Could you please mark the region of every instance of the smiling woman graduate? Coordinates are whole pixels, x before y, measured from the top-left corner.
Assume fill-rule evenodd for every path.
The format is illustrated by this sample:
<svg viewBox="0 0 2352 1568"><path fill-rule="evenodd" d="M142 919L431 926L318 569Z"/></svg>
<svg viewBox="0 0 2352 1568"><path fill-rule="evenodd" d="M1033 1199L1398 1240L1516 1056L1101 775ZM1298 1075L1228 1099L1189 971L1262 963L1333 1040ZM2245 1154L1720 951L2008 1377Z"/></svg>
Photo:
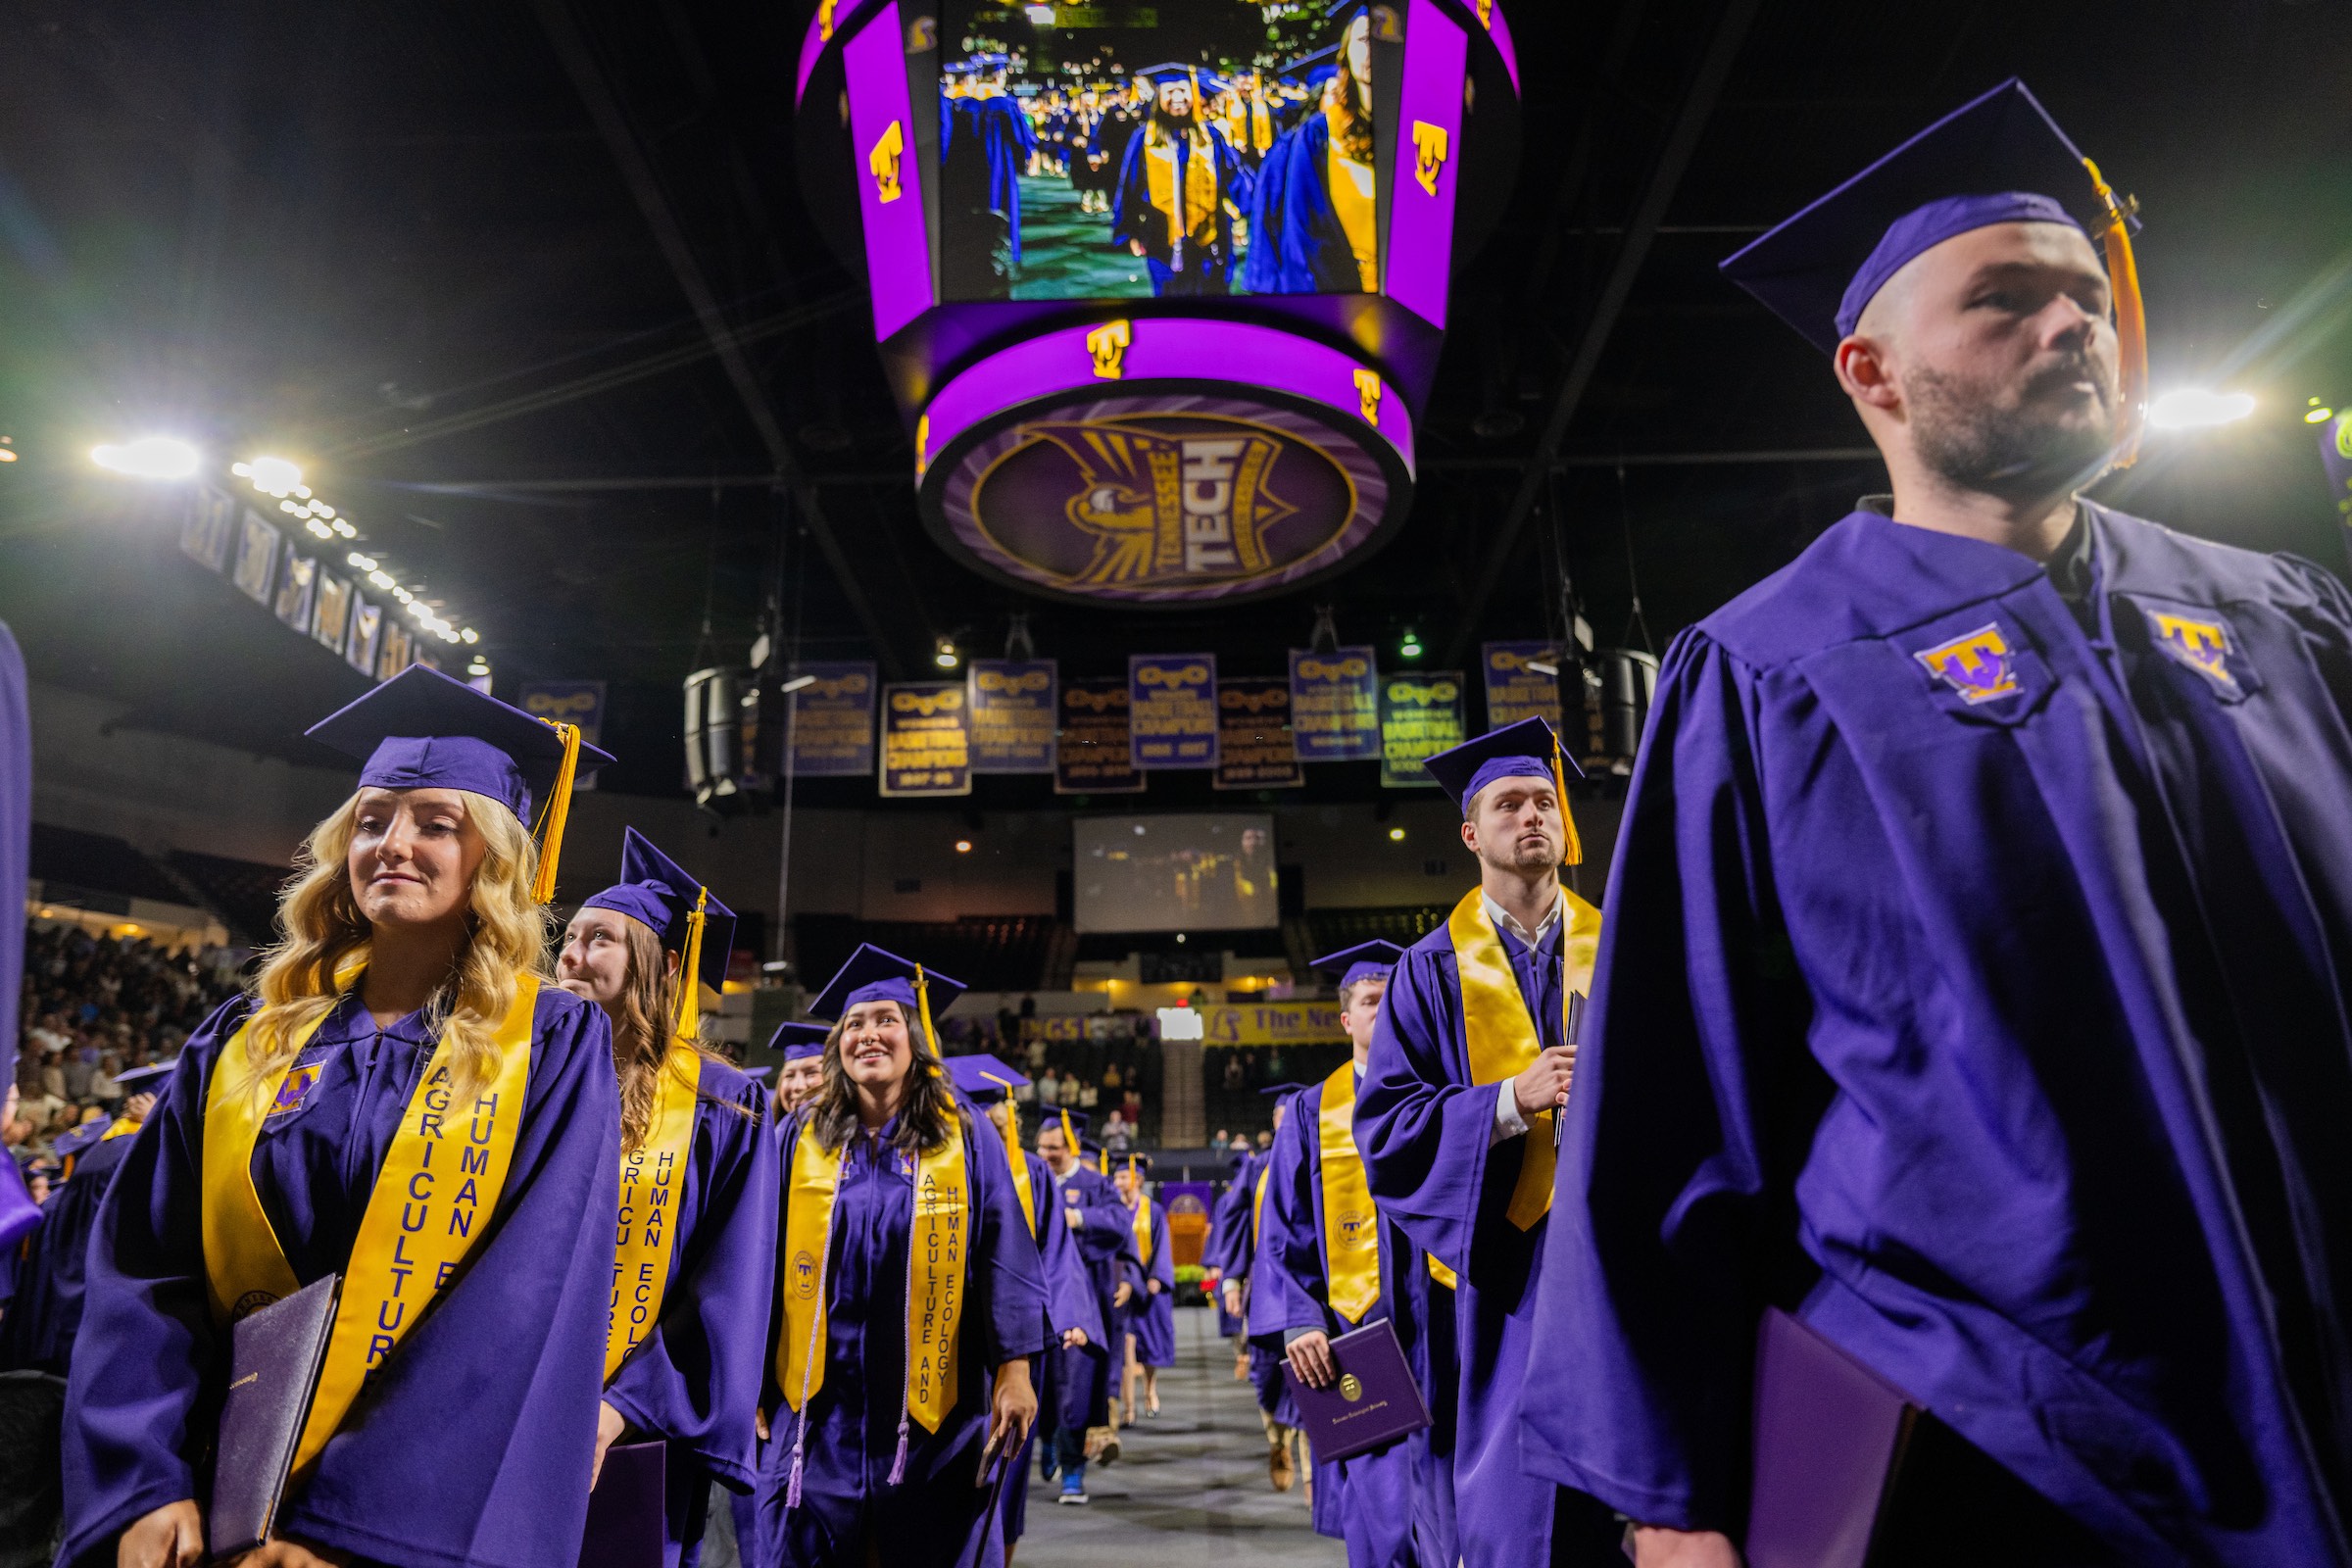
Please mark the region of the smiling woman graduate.
<svg viewBox="0 0 2352 1568"><path fill-rule="evenodd" d="M328 1558L428 1568L471 1562L572 1568L589 1492L612 1264L620 1114L605 1014L546 980L544 916L574 774L611 759L553 725L416 666L312 729L312 737L365 760L358 792L312 832L277 917L283 933L248 994L225 1004L190 1038L148 1124L130 1144L99 1214L63 1437L69 1531L60 1563L160 1568L202 1560L205 1460L235 1317L328 1275L341 1275L340 1304L273 1541L244 1561L300 1568ZM529 831L538 803L545 848Z"/></svg>
<svg viewBox="0 0 2352 1568"><path fill-rule="evenodd" d="M899 1568L1002 1563L982 1462L1017 1449L1037 1414L1028 1359L1046 1348L1047 1302L1040 1262L996 1128L956 1095L943 1070L930 1020L963 986L871 946L860 946L809 1007L840 1022L816 1098L787 1120L779 1142L786 1157L768 1391L761 1407L775 1412L761 1456L757 1548L762 1568L859 1568L875 1560Z"/></svg>
<svg viewBox="0 0 2352 1568"><path fill-rule="evenodd" d="M755 1479L755 1413L764 1343L764 1295L773 1271L775 1154L762 1126L763 1087L697 1043L700 992L723 983L735 923L734 913L634 829L625 832L620 882L587 899L568 926L557 970L565 989L599 1004L611 1018L621 1111L620 1197L597 1458L618 1438L662 1442L666 1448L665 1562L673 1566L702 1539L712 1478L735 1493L748 1493Z"/></svg>

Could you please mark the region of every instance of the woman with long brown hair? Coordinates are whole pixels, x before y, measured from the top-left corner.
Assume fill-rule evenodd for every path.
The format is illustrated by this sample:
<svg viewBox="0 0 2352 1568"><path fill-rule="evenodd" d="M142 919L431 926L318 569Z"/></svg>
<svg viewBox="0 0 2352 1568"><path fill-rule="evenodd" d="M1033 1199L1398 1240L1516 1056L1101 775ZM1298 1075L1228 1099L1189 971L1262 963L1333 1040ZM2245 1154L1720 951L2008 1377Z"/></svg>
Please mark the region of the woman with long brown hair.
<svg viewBox="0 0 2352 1568"><path fill-rule="evenodd" d="M1346 20L1317 105L1268 152L1251 194L1250 235L1243 284L1251 293L1373 293L1379 290L1373 60L1373 43L1396 26L1389 7L1356 5L1338 8Z"/></svg>
<svg viewBox="0 0 2352 1568"><path fill-rule="evenodd" d="M940 1062L931 1018L965 988L919 965L862 945L810 1007L837 1020L817 1097L784 1123L780 1145L785 1159L770 1363L762 1404L771 1414L760 1471L758 1568L861 1568L874 1560L899 1568L967 1568L991 1553L992 1475L1018 1450L1037 1413L1028 1361L1045 1347L1046 1298L1038 1250L1022 1213L1004 1148L992 1124L953 1091Z"/></svg>
<svg viewBox="0 0 2352 1568"><path fill-rule="evenodd" d="M568 924L557 965L563 987L602 1006L612 1021L622 1128L614 1274L597 1451L612 1477L610 1507L630 1507L631 1482L667 1478L641 1493L664 1498L665 1562L672 1568L701 1541L712 1479L740 1494L755 1482L755 1420L774 1242L775 1169L772 1143L762 1127L763 1089L699 1042L700 991L721 989L736 917L703 885L632 828L625 830L620 883L590 897ZM617 1467L608 1449L624 1433L644 1446L624 1449ZM595 1517L603 1522L609 1499L599 1495Z"/></svg>
<svg viewBox="0 0 2352 1568"><path fill-rule="evenodd" d="M551 983L544 913L574 774L612 760L579 738L423 667L412 667L308 732L364 762L358 791L313 831L278 907L279 936L252 987L198 1029L110 1186L89 1250L85 1319L73 1365L64 1431L68 1564L187 1568L242 1543L208 1537L204 1487L233 1324L260 1306L335 1276L340 1301L270 1539L239 1560L248 1568L322 1568L326 1562L573 1568L589 1494L611 1279L620 1118L605 1014ZM543 805L544 846L533 844L534 805ZM233 1479L220 1457L216 1494Z"/></svg>

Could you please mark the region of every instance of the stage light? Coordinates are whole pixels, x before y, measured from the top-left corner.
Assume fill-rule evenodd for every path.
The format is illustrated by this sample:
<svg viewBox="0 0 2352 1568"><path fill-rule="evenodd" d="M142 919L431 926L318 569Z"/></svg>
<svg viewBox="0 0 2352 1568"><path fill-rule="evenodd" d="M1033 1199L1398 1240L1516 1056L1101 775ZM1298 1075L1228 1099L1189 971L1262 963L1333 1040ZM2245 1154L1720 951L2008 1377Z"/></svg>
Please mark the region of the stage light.
<svg viewBox="0 0 2352 1568"><path fill-rule="evenodd" d="M943 636L936 640L935 664L942 669L955 669L959 665L960 658L953 638Z"/></svg>
<svg viewBox="0 0 2352 1568"><path fill-rule="evenodd" d="M13 463L19 461L19 454L12 448L0 445L0 463Z"/></svg>
<svg viewBox="0 0 2352 1568"><path fill-rule="evenodd" d="M389 590L397 601L405 606L411 605L414 597L410 590L402 586L394 585Z"/></svg>
<svg viewBox="0 0 2352 1568"><path fill-rule="evenodd" d="M248 464L240 462L232 465L230 472L236 477L249 478L252 473L252 466Z"/></svg>
<svg viewBox="0 0 2352 1568"><path fill-rule="evenodd" d="M778 688L781 695L790 695L814 685L818 677L805 673L787 680Z"/></svg>
<svg viewBox="0 0 2352 1568"><path fill-rule="evenodd" d="M332 530L337 534L347 539L353 539L357 537L357 529L347 521L339 518L330 523Z"/></svg>
<svg viewBox="0 0 2352 1568"><path fill-rule="evenodd" d="M248 477L256 490L281 497L293 492L302 482L302 468L288 460L265 456L255 458L247 465L238 466L242 476Z"/></svg>
<svg viewBox="0 0 2352 1568"><path fill-rule="evenodd" d="M1417 660L1423 656L1424 648L1415 630L1407 628L1398 645L1399 657L1406 660Z"/></svg>
<svg viewBox="0 0 2352 1568"><path fill-rule="evenodd" d="M321 501L314 500L309 503L309 510L315 514L322 518L332 520L335 516L335 509Z"/></svg>
<svg viewBox="0 0 2352 1568"><path fill-rule="evenodd" d="M349 564L363 571L373 572L377 569L378 564L374 559L354 550L347 557Z"/></svg>
<svg viewBox="0 0 2352 1568"><path fill-rule="evenodd" d="M967 839L958 839L955 845L956 852L959 854L970 854L973 848L972 842Z"/></svg>
<svg viewBox="0 0 2352 1568"><path fill-rule="evenodd" d="M394 581L389 574L371 566L368 576L370 583L379 590L391 590L394 586Z"/></svg>
<svg viewBox="0 0 2352 1568"><path fill-rule="evenodd" d="M2308 400L2308 411L2304 416L2305 423L2315 425L2325 423L2335 416L2331 408L2322 406L2320 398L2314 397ZM0 453L0 458L6 457L6 453Z"/></svg>
<svg viewBox="0 0 2352 1568"><path fill-rule="evenodd" d="M148 436L123 444L103 444L91 450L92 461L100 467L129 476L163 480L184 479L195 475L200 463L200 453L187 442L165 436Z"/></svg>
<svg viewBox="0 0 2352 1568"><path fill-rule="evenodd" d="M1538 674L1556 678L1558 674L1557 663L1530 658L1526 666L1530 671Z"/></svg>
<svg viewBox="0 0 2352 1568"><path fill-rule="evenodd" d="M477 655L469 662L466 667L466 674L473 676L488 676L491 672L489 664Z"/></svg>
<svg viewBox="0 0 2352 1568"><path fill-rule="evenodd" d="M1180 945L1186 944L1187 936L1185 932L1177 932L1174 937L1175 942Z"/></svg>
<svg viewBox="0 0 2352 1568"><path fill-rule="evenodd" d="M306 502L312 499L313 491L305 485L298 484L293 487L293 494Z"/></svg>
<svg viewBox="0 0 2352 1568"><path fill-rule="evenodd" d="M2251 393L2220 393L2208 389L2184 388L2165 393L2154 401L2148 415L2150 425L2165 429L2183 429L2215 426L2244 419L2254 412L2256 401Z"/></svg>
<svg viewBox="0 0 2352 1568"><path fill-rule="evenodd" d="M307 530L321 540L330 540L334 537L333 531L324 524L315 519L309 519L306 524Z"/></svg>
<svg viewBox="0 0 2352 1568"><path fill-rule="evenodd" d="M1406 831L1400 825L1388 829L1388 837L1391 842L1402 842L1406 836Z"/></svg>
<svg viewBox="0 0 2352 1568"><path fill-rule="evenodd" d="M463 642L468 645L478 644L479 636L476 630L470 627L465 627L460 634Z"/></svg>

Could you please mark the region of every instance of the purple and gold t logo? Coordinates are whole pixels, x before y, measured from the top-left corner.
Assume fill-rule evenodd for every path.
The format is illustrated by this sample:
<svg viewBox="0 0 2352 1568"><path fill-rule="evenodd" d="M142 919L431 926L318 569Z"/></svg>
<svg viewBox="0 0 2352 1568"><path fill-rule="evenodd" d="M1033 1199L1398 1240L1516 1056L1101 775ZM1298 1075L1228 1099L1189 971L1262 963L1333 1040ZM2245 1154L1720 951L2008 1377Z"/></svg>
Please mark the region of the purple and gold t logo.
<svg viewBox="0 0 2352 1568"><path fill-rule="evenodd" d="M1974 706L2018 694L2021 689L2016 675L2014 658L1997 623L1989 623L1962 636L1912 655L1930 673L1949 685L1967 705Z"/></svg>
<svg viewBox="0 0 2352 1568"><path fill-rule="evenodd" d="M2149 618L2158 646L2175 662L2206 678L2224 695L2234 698L2241 695L2240 684L2228 662L2231 648L2227 627L2219 622L2198 620L2150 610Z"/></svg>

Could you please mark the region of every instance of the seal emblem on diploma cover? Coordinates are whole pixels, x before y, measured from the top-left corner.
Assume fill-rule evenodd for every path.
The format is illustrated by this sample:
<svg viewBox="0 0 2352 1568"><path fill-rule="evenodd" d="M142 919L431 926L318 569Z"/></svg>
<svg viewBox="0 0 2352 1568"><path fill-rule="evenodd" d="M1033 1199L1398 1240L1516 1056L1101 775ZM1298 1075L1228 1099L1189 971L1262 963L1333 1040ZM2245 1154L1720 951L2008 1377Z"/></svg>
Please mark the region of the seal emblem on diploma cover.
<svg viewBox="0 0 2352 1568"><path fill-rule="evenodd" d="M1363 1387L1359 1378L1353 1373L1344 1373L1338 1382L1338 1389L1344 1399L1351 1403L1360 1400L1363 1393Z"/></svg>

